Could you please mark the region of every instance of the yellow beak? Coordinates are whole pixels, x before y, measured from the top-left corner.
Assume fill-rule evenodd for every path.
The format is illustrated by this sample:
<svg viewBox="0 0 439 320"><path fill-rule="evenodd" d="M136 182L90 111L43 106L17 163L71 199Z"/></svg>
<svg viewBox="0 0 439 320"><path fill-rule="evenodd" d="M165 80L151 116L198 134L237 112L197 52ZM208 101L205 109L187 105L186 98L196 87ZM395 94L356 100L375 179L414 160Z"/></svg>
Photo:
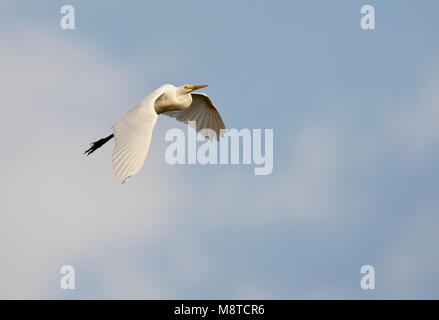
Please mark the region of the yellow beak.
<svg viewBox="0 0 439 320"><path fill-rule="evenodd" d="M192 91L206 87L208 86L206 85L197 85L193 86L189 85L185 87L187 87L187 89L191 89Z"/></svg>

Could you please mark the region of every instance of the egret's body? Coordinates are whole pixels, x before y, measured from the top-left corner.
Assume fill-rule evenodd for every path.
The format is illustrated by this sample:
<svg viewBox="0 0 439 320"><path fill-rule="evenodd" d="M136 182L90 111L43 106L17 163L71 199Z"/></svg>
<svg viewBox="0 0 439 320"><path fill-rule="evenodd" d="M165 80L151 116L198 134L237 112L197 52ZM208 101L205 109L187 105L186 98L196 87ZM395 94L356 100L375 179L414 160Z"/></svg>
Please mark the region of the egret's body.
<svg viewBox="0 0 439 320"><path fill-rule="evenodd" d="M186 123L189 121L195 121L196 125L196 131L198 132L204 129L211 129L215 134L211 132L206 135L211 139L215 138L219 139L221 132L225 127L220 115L207 95L191 92L206 86L191 86L187 85L178 87L169 84L165 84L153 92L119 119L114 126L113 133L109 136L92 143L92 145L85 153L90 154L107 142L114 136L116 144L113 153L113 165L115 176L118 182L123 183L130 177L140 170L147 157L153 130L155 126L159 114L164 114Z"/></svg>

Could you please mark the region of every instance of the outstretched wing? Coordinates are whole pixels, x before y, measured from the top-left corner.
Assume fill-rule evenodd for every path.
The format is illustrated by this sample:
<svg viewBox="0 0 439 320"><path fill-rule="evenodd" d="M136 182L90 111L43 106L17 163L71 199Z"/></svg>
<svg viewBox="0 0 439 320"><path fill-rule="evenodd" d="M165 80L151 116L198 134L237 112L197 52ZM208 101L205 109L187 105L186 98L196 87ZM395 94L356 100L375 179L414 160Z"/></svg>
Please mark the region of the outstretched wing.
<svg viewBox="0 0 439 320"><path fill-rule="evenodd" d="M219 137L225 134L219 130L225 129L224 123L219 113L208 96L204 94L200 93L191 93L192 97L192 103L188 109L181 111L169 111L162 113L168 116L175 118L177 120L188 124L189 121L196 121L196 127L193 128L198 132L202 131L204 129L209 129L213 130L216 134L216 139L220 140ZM211 140L215 137L207 133L206 132L206 136Z"/></svg>
<svg viewBox="0 0 439 320"><path fill-rule="evenodd" d="M120 183L124 183L130 177L139 171L143 165L147 156L154 127L158 117L154 110L141 105L137 105L117 121L113 129L115 138L116 145L113 154L113 166L116 179Z"/></svg>

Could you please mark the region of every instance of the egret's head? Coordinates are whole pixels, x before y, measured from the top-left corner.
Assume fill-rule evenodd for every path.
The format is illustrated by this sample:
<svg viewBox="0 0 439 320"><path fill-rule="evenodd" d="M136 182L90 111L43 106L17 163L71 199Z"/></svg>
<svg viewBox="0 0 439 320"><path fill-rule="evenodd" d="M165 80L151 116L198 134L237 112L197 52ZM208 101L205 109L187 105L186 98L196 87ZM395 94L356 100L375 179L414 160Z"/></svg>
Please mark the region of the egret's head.
<svg viewBox="0 0 439 320"><path fill-rule="evenodd" d="M200 89L208 86L206 85L184 85L183 87L186 93L189 93L198 89Z"/></svg>

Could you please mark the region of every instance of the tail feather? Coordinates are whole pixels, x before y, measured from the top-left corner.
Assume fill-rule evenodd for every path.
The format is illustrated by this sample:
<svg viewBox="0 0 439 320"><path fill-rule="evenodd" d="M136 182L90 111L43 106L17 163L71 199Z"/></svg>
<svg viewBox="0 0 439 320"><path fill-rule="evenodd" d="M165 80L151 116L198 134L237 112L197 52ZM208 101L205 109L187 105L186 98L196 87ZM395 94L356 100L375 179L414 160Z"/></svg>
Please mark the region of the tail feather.
<svg viewBox="0 0 439 320"><path fill-rule="evenodd" d="M112 134L108 136L97 141L91 143L91 147L84 152L84 154L88 155L92 154L92 153L114 137L114 134Z"/></svg>

